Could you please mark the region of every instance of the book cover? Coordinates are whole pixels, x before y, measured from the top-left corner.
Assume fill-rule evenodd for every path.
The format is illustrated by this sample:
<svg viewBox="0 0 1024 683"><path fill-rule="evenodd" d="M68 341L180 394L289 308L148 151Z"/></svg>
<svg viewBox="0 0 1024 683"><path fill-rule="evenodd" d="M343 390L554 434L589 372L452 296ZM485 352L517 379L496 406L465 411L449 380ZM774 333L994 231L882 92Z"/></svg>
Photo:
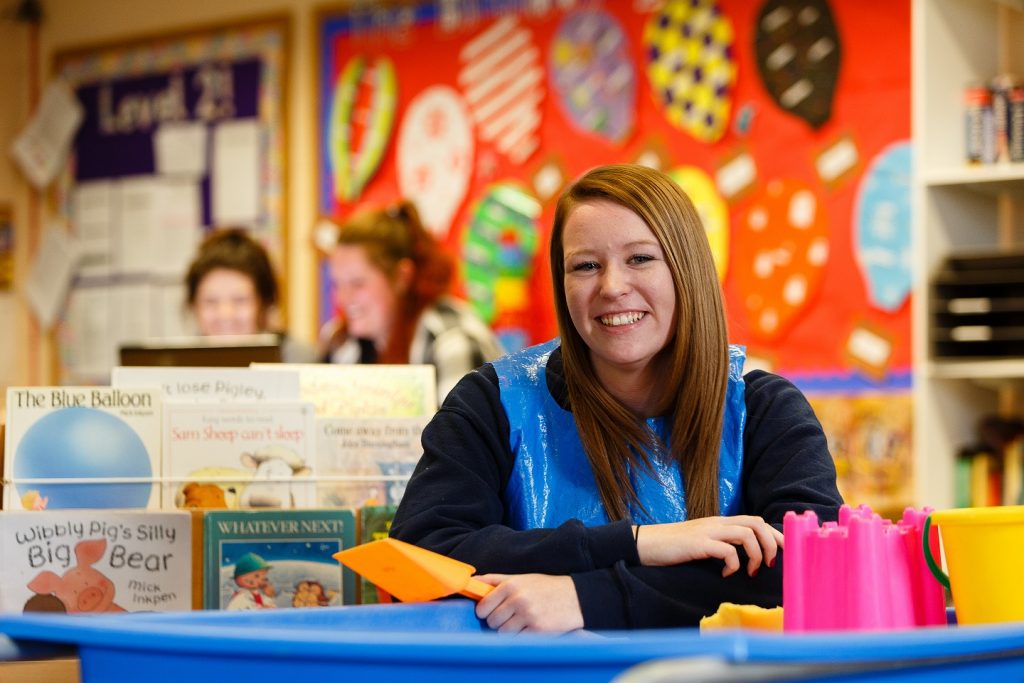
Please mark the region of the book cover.
<svg viewBox="0 0 1024 683"><path fill-rule="evenodd" d="M160 488L156 481L161 471L161 400L159 387L117 388L112 387L55 386L51 387L10 387L7 392L4 472L5 490L4 510L79 508L158 509L161 504Z"/></svg>
<svg viewBox="0 0 1024 683"><path fill-rule="evenodd" d="M307 402L288 402L236 403L165 403L163 418L163 466L165 506L169 507L247 509L312 507L316 489L312 481L314 445L313 406Z"/></svg>
<svg viewBox="0 0 1024 683"><path fill-rule="evenodd" d="M45 511L9 511L0 514L0 612L50 611L72 613L167 611L190 610L192 605L191 565L192 561L191 522L188 513L179 512L88 510L49 510Z"/></svg>
<svg viewBox="0 0 1024 683"><path fill-rule="evenodd" d="M353 364L349 365L314 364L281 364L253 363L251 367L257 370L280 372L285 371L298 371L301 399L313 403L317 417L403 417L432 416L437 410L436 368L432 365Z"/></svg>
<svg viewBox="0 0 1024 683"><path fill-rule="evenodd" d="M351 510L331 509L292 510L209 511L205 513L204 607L208 609L249 610L255 609L329 606L355 603L355 576L333 558L334 554L355 544L355 519Z"/></svg>
<svg viewBox="0 0 1024 683"><path fill-rule="evenodd" d="M263 373L246 368L202 367L133 367L119 366L112 370L111 385L117 387L160 386L164 401L213 403L218 402L250 402L292 400L300 400L298 372Z"/></svg>
<svg viewBox="0 0 1024 683"><path fill-rule="evenodd" d="M393 519L397 509L397 505L367 505L358 510L359 528L359 543L361 544L384 539L388 537ZM359 588L359 596L361 604L374 604L379 602L378 590L374 584L360 576L358 580Z"/></svg>
<svg viewBox="0 0 1024 683"><path fill-rule="evenodd" d="M367 505L397 505L400 501L413 470L422 454L420 436L430 418L420 417L366 418L316 418L316 460L318 505L326 507L345 507L360 508Z"/></svg>
<svg viewBox="0 0 1024 683"><path fill-rule="evenodd" d="M1019 505L1022 501L1022 491L1024 491L1024 438L1018 437L1009 443L1005 448L1003 458L1003 490L1001 504L1006 505Z"/></svg>
<svg viewBox="0 0 1024 683"><path fill-rule="evenodd" d="M1002 493L1001 474L995 456L986 451L980 451L971 458L970 486L971 490L971 507L985 507L991 505L999 505Z"/></svg>

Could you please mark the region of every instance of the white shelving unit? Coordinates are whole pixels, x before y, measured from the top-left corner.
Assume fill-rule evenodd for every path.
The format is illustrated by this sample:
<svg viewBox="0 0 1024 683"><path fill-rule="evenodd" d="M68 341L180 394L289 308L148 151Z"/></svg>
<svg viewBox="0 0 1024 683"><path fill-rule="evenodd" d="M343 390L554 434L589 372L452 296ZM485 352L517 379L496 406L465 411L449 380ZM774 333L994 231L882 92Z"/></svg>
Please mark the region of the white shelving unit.
<svg viewBox="0 0 1024 683"><path fill-rule="evenodd" d="M930 281L943 259L951 253L1024 247L1024 163L968 166L965 161L964 86L973 83L987 83L996 74L1010 72L1024 79L1024 0L913 0L912 53L912 121L914 148L913 207L915 262L913 329L914 343L914 420L915 503L939 508L952 507L956 450L975 438L977 419L986 413L1024 411L1024 358L947 360L934 358L929 331Z"/></svg>

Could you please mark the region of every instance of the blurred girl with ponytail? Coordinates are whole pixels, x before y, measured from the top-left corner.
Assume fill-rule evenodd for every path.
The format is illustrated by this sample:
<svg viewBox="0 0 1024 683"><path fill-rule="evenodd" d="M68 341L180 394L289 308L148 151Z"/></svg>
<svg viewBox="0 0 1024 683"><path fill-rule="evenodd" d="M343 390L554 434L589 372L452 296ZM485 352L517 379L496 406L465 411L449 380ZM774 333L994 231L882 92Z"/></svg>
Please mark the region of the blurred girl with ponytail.
<svg viewBox="0 0 1024 683"><path fill-rule="evenodd" d="M325 361L339 363L431 364L436 366L439 404L464 374L503 354L499 343L487 325L474 314L466 304L449 295L454 268L451 258L425 228L413 203L405 201L389 207L360 212L341 226L337 243L329 258L335 303L340 315L326 327L322 336Z"/></svg>

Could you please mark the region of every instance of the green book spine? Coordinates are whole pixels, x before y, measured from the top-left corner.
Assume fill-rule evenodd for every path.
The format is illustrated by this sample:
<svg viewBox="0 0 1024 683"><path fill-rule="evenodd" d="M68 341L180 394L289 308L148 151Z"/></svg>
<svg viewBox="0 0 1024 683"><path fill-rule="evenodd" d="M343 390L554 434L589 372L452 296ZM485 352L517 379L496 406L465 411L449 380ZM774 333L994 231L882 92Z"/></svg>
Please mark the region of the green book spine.
<svg viewBox="0 0 1024 683"><path fill-rule="evenodd" d="M958 508L967 507L971 507L971 456L961 455L957 457L954 472L954 506Z"/></svg>
<svg viewBox="0 0 1024 683"><path fill-rule="evenodd" d="M388 537L394 515L397 509L397 505L383 505L381 506L365 506L359 509L360 529L360 543L366 543L383 539ZM375 585L363 578L359 577L360 600L362 604L374 604L378 602L378 595Z"/></svg>

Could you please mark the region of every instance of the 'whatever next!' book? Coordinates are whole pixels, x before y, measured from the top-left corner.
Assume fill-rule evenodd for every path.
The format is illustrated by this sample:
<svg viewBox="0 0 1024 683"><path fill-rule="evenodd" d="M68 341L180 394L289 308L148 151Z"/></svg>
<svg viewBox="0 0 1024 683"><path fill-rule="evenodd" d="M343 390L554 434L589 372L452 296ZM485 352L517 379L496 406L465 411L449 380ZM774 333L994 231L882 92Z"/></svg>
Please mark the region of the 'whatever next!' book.
<svg viewBox="0 0 1024 683"><path fill-rule="evenodd" d="M251 610L271 608L320 607L355 603L355 575L334 559L332 555L355 545L355 520L352 511L339 509L294 509L290 510L210 510L205 515L204 609Z"/></svg>
<svg viewBox="0 0 1024 683"><path fill-rule="evenodd" d="M159 509L161 493L155 483L161 469L161 388L124 388L76 386L9 387L7 393L4 478L5 482L4 510L85 508Z"/></svg>

